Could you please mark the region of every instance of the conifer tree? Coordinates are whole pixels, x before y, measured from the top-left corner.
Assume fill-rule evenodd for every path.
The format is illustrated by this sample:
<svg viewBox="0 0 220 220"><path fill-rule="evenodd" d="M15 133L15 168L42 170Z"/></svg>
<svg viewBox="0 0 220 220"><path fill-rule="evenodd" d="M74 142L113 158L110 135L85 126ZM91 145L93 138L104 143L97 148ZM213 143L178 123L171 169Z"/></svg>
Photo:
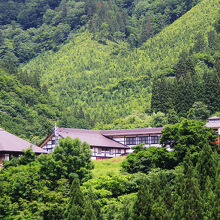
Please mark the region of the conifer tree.
<svg viewBox="0 0 220 220"><path fill-rule="evenodd" d="M194 64L192 61L192 60L186 52L183 52L180 56L178 61L175 67L174 68L174 72L178 80L180 77L184 77L186 74L187 73L191 73L193 75L195 73Z"/></svg>
<svg viewBox="0 0 220 220"><path fill-rule="evenodd" d="M203 50L204 48L205 50L206 45L204 37L200 32L196 37L196 42L194 44L193 50L197 53Z"/></svg>
<svg viewBox="0 0 220 220"><path fill-rule="evenodd" d="M150 219L151 213L152 204L154 203L153 195L148 185L143 183L137 195L137 199L134 205L133 212L133 219L143 220L146 219Z"/></svg>
<svg viewBox="0 0 220 220"><path fill-rule="evenodd" d="M73 179L73 180L70 191L70 197L66 212L65 211L66 219L69 220L80 220L84 214L84 201L85 203L83 196L82 192L81 192L79 179L77 175L75 175Z"/></svg>
<svg viewBox="0 0 220 220"><path fill-rule="evenodd" d="M187 73L185 77L180 77L178 81L177 82L177 86L175 102L176 102L175 104L177 112L180 113L181 116L185 116L185 115L189 109L192 105L194 101L194 93L191 76L190 73Z"/></svg>
<svg viewBox="0 0 220 220"><path fill-rule="evenodd" d="M209 179L213 185L214 185L217 175L218 156L216 154L212 149L209 143L205 143L203 148L200 152L198 158L197 166L196 166L199 176L199 180L200 186L202 190L205 188L207 180L208 177Z"/></svg>
<svg viewBox="0 0 220 220"><path fill-rule="evenodd" d="M161 84L159 79L154 79L153 82L152 87L152 91L151 106L151 111L153 112L157 112L159 111L160 99L160 86Z"/></svg>
<svg viewBox="0 0 220 220"><path fill-rule="evenodd" d="M218 72L206 72L204 75L204 103L208 106L211 111L211 113L218 111L220 108L220 104L219 100L220 94L220 79L217 73Z"/></svg>
<svg viewBox="0 0 220 220"><path fill-rule="evenodd" d="M175 110L172 108L173 109L169 109L167 114L166 117L167 115L167 120L168 124L173 124L177 123L179 119L177 114Z"/></svg>
<svg viewBox="0 0 220 220"><path fill-rule="evenodd" d="M177 177L175 185L175 196L177 201L174 205L174 209L172 214L172 218L175 219L202 219L203 208L202 202L203 202L198 180L198 176L196 170L193 166L193 164L189 155L187 155L185 160L184 162L184 166L183 175L179 173L180 177Z"/></svg>
<svg viewBox="0 0 220 220"><path fill-rule="evenodd" d="M85 204L84 213L85 211L84 215L82 219L85 220L94 220L99 219L101 218L100 211L100 206L94 193L92 192L91 188L90 188L86 197L85 198L84 202Z"/></svg>

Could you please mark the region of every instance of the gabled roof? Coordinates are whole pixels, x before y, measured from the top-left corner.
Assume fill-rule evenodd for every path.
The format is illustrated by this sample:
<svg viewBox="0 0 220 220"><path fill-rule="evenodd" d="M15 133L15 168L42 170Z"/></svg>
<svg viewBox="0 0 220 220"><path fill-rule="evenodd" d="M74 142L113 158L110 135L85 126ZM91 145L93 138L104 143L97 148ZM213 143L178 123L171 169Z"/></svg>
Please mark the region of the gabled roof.
<svg viewBox="0 0 220 220"><path fill-rule="evenodd" d="M207 119L212 121L215 120L220 120L220 117L214 116L209 118Z"/></svg>
<svg viewBox="0 0 220 220"><path fill-rule="evenodd" d="M73 139L78 138L83 142L87 142L90 146L108 147L117 148L130 148L126 146L108 138L102 135L101 131L95 130L78 129L68 128L57 128L59 135L60 136L63 138L69 137Z"/></svg>
<svg viewBox="0 0 220 220"><path fill-rule="evenodd" d="M206 127L213 128L220 128L220 121L215 121L213 122L209 122L205 124Z"/></svg>
<svg viewBox="0 0 220 220"><path fill-rule="evenodd" d="M41 148L26 141L6 131L1 128L0 129L0 152L23 152L27 147L31 148L33 152L38 153L47 153L46 151Z"/></svg>
<svg viewBox="0 0 220 220"><path fill-rule="evenodd" d="M127 129L111 130L102 130L101 132L104 136L109 137L119 136L140 135L158 134L162 134L162 130L163 128L161 127L159 128L145 128L131 129Z"/></svg>
<svg viewBox="0 0 220 220"><path fill-rule="evenodd" d="M220 117L214 116L209 118L208 117L208 121L205 126L211 128L220 128Z"/></svg>

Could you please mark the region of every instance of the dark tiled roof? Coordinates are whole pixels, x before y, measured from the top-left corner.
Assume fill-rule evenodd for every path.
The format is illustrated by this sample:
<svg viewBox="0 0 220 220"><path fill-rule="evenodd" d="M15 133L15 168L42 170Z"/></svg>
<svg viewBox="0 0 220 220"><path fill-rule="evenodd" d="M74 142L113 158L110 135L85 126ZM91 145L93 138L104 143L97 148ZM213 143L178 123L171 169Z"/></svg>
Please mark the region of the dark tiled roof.
<svg viewBox="0 0 220 220"><path fill-rule="evenodd" d="M209 118L207 119L209 120L220 120L220 117L214 116Z"/></svg>
<svg viewBox="0 0 220 220"><path fill-rule="evenodd" d="M57 132L58 131L60 136L63 138L69 137L73 139L78 138L83 142L87 142L90 146L108 147L119 148L130 148L126 146L110 139L105 137L101 134L101 131L95 130L78 129L68 128L57 128Z"/></svg>
<svg viewBox="0 0 220 220"><path fill-rule="evenodd" d="M29 147L31 148L33 152L38 153L47 153L46 151L41 148L34 145L12 134L0 128L0 152L21 152L25 150L25 149Z"/></svg>
<svg viewBox="0 0 220 220"><path fill-rule="evenodd" d="M220 121L212 121L214 122L211 121L207 123L206 122L205 126L211 128L220 128Z"/></svg>
<svg viewBox="0 0 220 220"><path fill-rule="evenodd" d="M210 121L207 122L205 126L211 128L220 128L220 117L214 116L207 119Z"/></svg>
<svg viewBox="0 0 220 220"><path fill-rule="evenodd" d="M105 136L113 137L113 136L117 137L115 136L121 136L126 135L124 136L135 135L139 135L156 134L162 134L162 130L163 128L161 127L159 128L145 128L131 129L127 129L111 130L102 130L101 133Z"/></svg>

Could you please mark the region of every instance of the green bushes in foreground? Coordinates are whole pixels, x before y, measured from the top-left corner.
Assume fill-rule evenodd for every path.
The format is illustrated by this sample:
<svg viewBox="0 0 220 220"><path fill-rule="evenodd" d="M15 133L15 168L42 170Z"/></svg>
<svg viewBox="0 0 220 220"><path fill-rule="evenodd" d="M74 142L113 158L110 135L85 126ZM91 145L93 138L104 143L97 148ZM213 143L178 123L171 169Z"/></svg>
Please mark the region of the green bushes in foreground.
<svg viewBox="0 0 220 220"><path fill-rule="evenodd" d="M133 174L123 174L99 176L88 179L91 173L92 163L89 159L89 148L87 144L82 143L78 140L64 139L59 146L53 153L34 158L28 150L15 164L15 160L8 163L0 172L0 218L5 219L102 219L122 219L128 219L133 220L140 219L196 219L219 219L220 201L219 193L220 179L220 169L219 156L214 146L209 142L214 136L210 129L206 129L200 122L187 120L174 125L175 129L166 129L164 140L170 140L175 137L173 145L174 152L166 152L165 148L153 148L143 149L137 146L134 152L123 162L134 166ZM183 158L178 157L177 152L181 152L185 152ZM170 158L178 163L174 166L169 163ZM174 136L172 130L176 131ZM132 161L135 157L139 159Z"/></svg>

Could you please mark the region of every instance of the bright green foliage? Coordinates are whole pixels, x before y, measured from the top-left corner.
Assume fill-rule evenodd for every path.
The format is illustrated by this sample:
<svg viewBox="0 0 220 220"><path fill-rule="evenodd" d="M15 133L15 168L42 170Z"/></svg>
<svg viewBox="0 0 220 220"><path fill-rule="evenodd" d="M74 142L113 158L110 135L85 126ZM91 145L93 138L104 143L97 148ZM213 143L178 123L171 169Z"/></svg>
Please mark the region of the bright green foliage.
<svg viewBox="0 0 220 220"><path fill-rule="evenodd" d="M133 212L132 219L218 219L219 215L219 201L218 194L219 186L218 188L219 178L219 167L216 166L219 161L219 157L215 157L215 154L207 144L199 153L199 159L196 166L192 165L194 160L188 153L185 158L182 166L176 167L175 170L167 171L161 170L163 171L150 172L145 179L137 195L137 198L133 207Z"/></svg>
<svg viewBox="0 0 220 220"><path fill-rule="evenodd" d="M86 29L93 33L96 40L104 44L109 40L113 41L119 44L123 41L126 41L133 47L139 46L148 39L161 31L165 27L173 22L184 14L200 1L196 0L191 5L185 0L181 0L181 4L177 1L162 0L146 1L132 1L134 0L123 1L115 0L110 2L106 1L89 0L83 1L67 0L63 1L59 0L33 0L25 1L5 0L0 3L0 58L3 63L24 63L43 52L51 49L56 50L77 32L82 32Z"/></svg>
<svg viewBox="0 0 220 220"><path fill-rule="evenodd" d="M1 200L2 204L0 205L1 217L5 218L14 219L62 219L66 216L69 219L75 219L74 215L82 217L86 214L88 218L88 212L93 211L95 217L100 216L99 205L94 201L90 200L86 197L87 202L86 205L81 191L80 190L79 181L84 181L91 177L92 162L90 160L91 152L89 146L85 143L81 143L78 139L74 140L67 138L62 141L59 147L57 147L54 153L42 155L36 159L34 153L28 149L25 151L23 156L18 159L7 162L5 167L0 171L0 186ZM93 196L92 192L89 192L88 196ZM72 181L72 186L70 191L70 184Z"/></svg>
<svg viewBox="0 0 220 220"><path fill-rule="evenodd" d="M150 112L149 106L151 97L151 78L153 77L174 75L175 70L181 69L176 67L179 58L184 51L188 53L196 41L195 36L203 29L205 40L209 31L214 30L213 24L217 18L218 11L216 5L216 0L208 1L204 0L183 16L165 29L156 36L148 40L141 48L136 50L130 49L128 44L124 42L116 43L107 40L105 44L101 44L94 40L92 35L86 32L77 36L72 37L70 42L61 47L58 52L49 51L39 56L27 64L24 68L30 76L34 72L39 71L41 76L41 84L47 84L49 92L52 96L57 98L57 101L67 108L70 113L66 121L71 121L71 118L84 120L92 127L105 127L101 125L109 124L118 119L124 118L136 111L139 113ZM178 113L182 111L185 113L192 107L195 99L191 96L193 92L192 88L194 80L190 74L186 74L185 80L181 79L177 86L179 93L173 92L172 88L168 86L172 90L164 90L163 103L164 108L160 107L160 111L168 111L167 107L173 108ZM183 99L183 103L172 103L172 96L170 99L170 94L176 94L179 96L173 101L179 101ZM204 68L198 65L194 68L204 71ZM163 87L169 85L164 78L163 83ZM177 109L173 107L177 105Z"/></svg>
<svg viewBox="0 0 220 220"><path fill-rule="evenodd" d="M201 102L195 102L192 107L192 108L189 109L188 114L188 118L202 120L207 120L208 116L209 118L210 112L211 111L209 111L207 106Z"/></svg>
<svg viewBox="0 0 220 220"><path fill-rule="evenodd" d="M49 186L55 183L53 182L46 181L40 177L40 164L36 161L25 165L20 165L16 167L10 167L1 171L0 176L1 184L0 188L1 196L1 216L4 219L53 219L62 218L63 213L65 209L65 205L61 206L59 204L65 204L67 196L66 192L70 186L66 180L60 180L56 183L57 187L56 190L51 190Z"/></svg>
<svg viewBox="0 0 220 220"><path fill-rule="evenodd" d="M12 74L10 74L6 71L0 68L0 126L8 131L21 136L21 137L25 137L35 143L41 140L50 130L53 126L59 115L59 108L51 99L48 94L42 94L40 86L36 89L32 87L34 85L29 85L30 81L22 84L18 79L15 72ZM23 81L26 79L23 77Z"/></svg>
<svg viewBox="0 0 220 220"><path fill-rule="evenodd" d="M141 169L145 167L146 169L158 166L163 168L152 169L146 174L142 173L110 175L103 174L87 181L80 186L80 181L77 175L78 171L73 171L71 156L71 152L76 152L70 147L74 144L77 152L80 149L75 146L81 142L77 140L70 142L69 138L65 139L62 145L66 150L61 152L59 148L54 157L54 153L40 156L39 159L33 161L25 165L9 166L0 171L0 191L1 195L0 212L1 218L6 219L80 219L88 220L105 219L133 220L140 219L218 219L219 211L219 155L215 152L215 148L210 144L210 140L215 136L199 122L193 121L185 120L173 126L180 127L181 135L178 140L182 143L187 143L188 150L183 162L173 169L169 170L165 169L170 160L165 156L176 154L176 148L173 152L168 152L163 148L152 148L144 149L139 146L135 148L135 153L128 155L138 155L147 156L135 161ZM66 175L69 168L69 171L70 180L62 179L58 179L58 170ZM106 171L112 162L106 160L97 162L104 163ZM195 163L195 153L197 153L197 163ZM204 144L198 142L199 136ZM65 151L70 148L69 154ZM70 181L71 179L72 185L70 190ZM188 145L191 141L193 145ZM196 148L194 144L199 144ZM69 148L65 148L68 144ZM61 160L65 158L65 162ZM63 171L60 167L64 167ZM168 135L166 130L165 135Z"/></svg>
<svg viewBox="0 0 220 220"><path fill-rule="evenodd" d="M117 157L106 160L93 160L94 168L92 171L93 176L94 178L102 176L109 176L118 175L120 174L121 166L122 162L127 158L124 156L119 156L121 157Z"/></svg>
<svg viewBox="0 0 220 220"><path fill-rule="evenodd" d="M35 153L29 148L27 148L24 152L22 156L18 158L15 157L13 158L9 161L3 161L3 165L4 169L7 169L8 167L20 165L25 165L34 161L35 159Z"/></svg>
<svg viewBox="0 0 220 220"><path fill-rule="evenodd" d="M89 145L86 143L81 143L79 139L72 139L68 137L60 141L59 145L54 150L53 154L47 155L41 155L38 159L42 165L41 168L41 174L43 178L53 181L63 178L70 180L72 183L73 177L77 174L81 182L83 182L91 178L92 174L90 169L93 169L93 165L90 159L91 155L91 151Z"/></svg>
<svg viewBox="0 0 220 220"><path fill-rule="evenodd" d="M122 166L127 172L132 173L140 172L147 173L153 168L172 169L176 164L176 160L174 152L170 151L167 151L166 148L156 147L149 147L136 152L135 150L134 152L129 154L126 159L122 164Z"/></svg>
<svg viewBox="0 0 220 220"><path fill-rule="evenodd" d="M198 159L198 154L202 149L204 145L211 145L211 142L215 142L216 138L216 132L212 130L209 128L203 126L203 122L194 120L189 120L185 119L180 122L174 125L170 125L166 126L163 130L163 134L160 140L160 143L164 146L168 146L172 149L173 149L177 158L178 162L182 162L184 157L185 157L187 152L189 152L194 161L194 163L196 163ZM213 148L217 147L213 145Z"/></svg>

